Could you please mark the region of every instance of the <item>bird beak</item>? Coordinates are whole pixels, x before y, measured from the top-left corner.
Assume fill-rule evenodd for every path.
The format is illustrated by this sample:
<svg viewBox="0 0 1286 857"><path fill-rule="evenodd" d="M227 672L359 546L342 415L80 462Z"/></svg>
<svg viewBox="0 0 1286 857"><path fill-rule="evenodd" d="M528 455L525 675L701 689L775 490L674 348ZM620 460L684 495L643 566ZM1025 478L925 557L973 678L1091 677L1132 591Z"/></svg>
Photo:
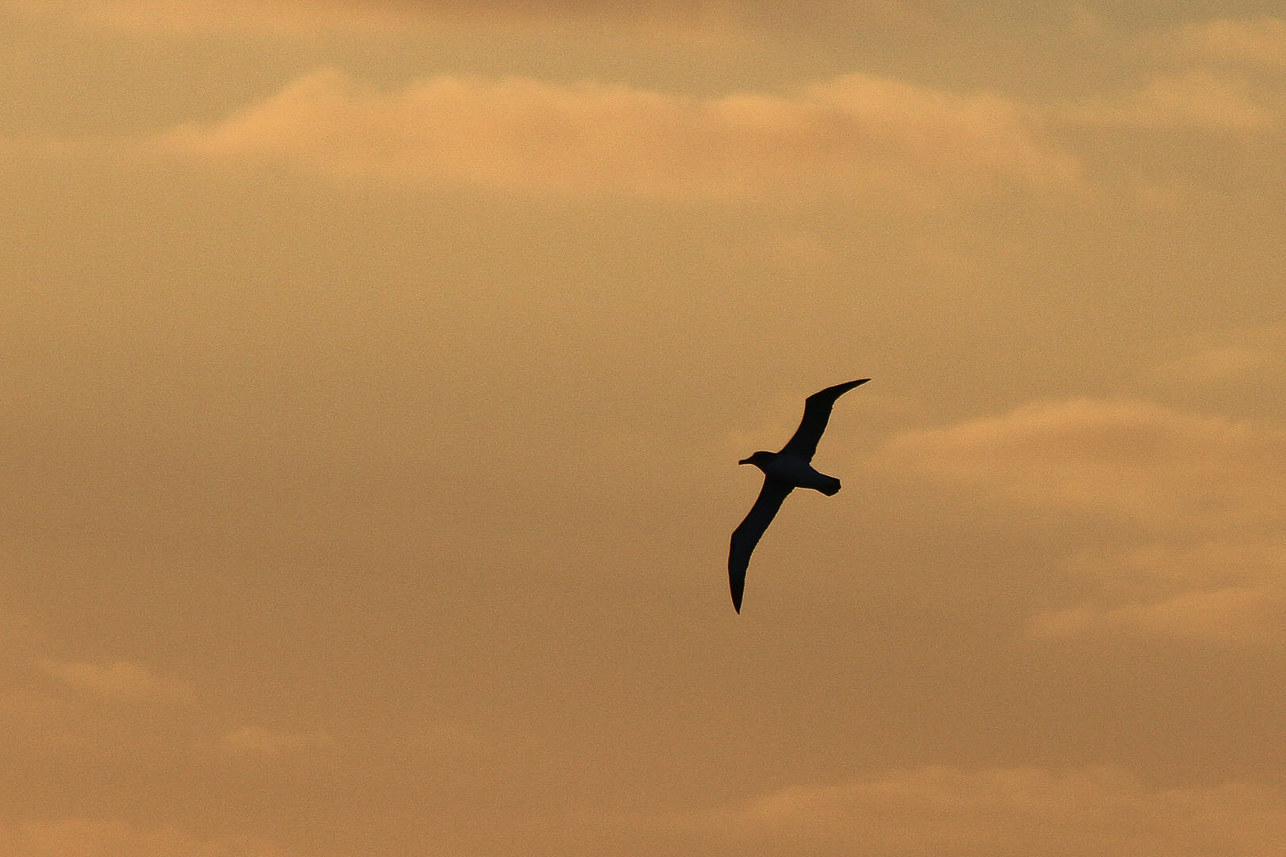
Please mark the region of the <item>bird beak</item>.
<svg viewBox="0 0 1286 857"><path fill-rule="evenodd" d="M746 459L741 460L737 463L740 465L750 464L752 460L748 458Z"/></svg>

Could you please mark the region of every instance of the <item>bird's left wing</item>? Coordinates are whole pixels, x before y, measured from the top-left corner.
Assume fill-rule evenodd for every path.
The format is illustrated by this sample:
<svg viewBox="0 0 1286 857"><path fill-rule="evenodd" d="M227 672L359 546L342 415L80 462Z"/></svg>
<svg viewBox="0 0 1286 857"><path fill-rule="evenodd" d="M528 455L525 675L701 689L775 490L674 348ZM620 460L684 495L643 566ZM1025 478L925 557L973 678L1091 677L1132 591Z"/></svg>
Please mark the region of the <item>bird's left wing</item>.
<svg viewBox="0 0 1286 857"><path fill-rule="evenodd" d="M827 425L835 401L844 393L870 380L860 379L826 388L806 398L804 415L798 428L781 452L798 456L805 461L810 461L815 453L819 441Z"/></svg>
<svg viewBox="0 0 1286 857"><path fill-rule="evenodd" d="M788 494L794 489L791 485L774 479L766 478L758 498L745 518L732 534L728 564L730 587L735 610L739 613L743 595L746 573L752 552Z"/></svg>

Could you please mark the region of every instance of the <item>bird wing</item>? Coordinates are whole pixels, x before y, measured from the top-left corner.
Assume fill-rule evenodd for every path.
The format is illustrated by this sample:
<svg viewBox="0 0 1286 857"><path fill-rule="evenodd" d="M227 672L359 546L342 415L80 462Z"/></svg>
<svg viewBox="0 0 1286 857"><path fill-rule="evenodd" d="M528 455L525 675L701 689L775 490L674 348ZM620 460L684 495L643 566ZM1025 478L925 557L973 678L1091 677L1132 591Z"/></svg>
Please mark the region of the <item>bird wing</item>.
<svg viewBox="0 0 1286 857"><path fill-rule="evenodd" d="M815 453L819 441L827 425L834 402L845 392L870 380L860 379L828 387L806 398L803 418L795 433L780 452L794 455L810 462Z"/></svg>
<svg viewBox="0 0 1286 857"><path fill-rule="evenodd" d="M794 489L791 485L774 479L766 478L756 501L745 518L732 534L728 564L730 587L734 607L739 614L743 593L747 568L753 551L766 529L773 519L785 498Z"/></svg>

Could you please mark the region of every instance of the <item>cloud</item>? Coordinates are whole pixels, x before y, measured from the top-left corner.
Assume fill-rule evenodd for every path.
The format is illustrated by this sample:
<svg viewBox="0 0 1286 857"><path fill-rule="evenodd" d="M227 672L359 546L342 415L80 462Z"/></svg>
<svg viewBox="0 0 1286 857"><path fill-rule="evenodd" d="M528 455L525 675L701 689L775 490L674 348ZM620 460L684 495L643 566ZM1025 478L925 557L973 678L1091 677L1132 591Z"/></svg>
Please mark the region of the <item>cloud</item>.
<svg viewBox="0 0 1286 857"><path fill-rule="evenodd" d="M549 0L177 0L99 0L93 3L77 3L70 0L0 0L0 5L31 15L55 16L84 26L154 34L161 33L251 32L291 36L310 36L329 31L389 31L422 25L461 24L474 26L508 20L523 22L619 23L663 31L728 31L750 28L766 31L777 28L815 29L839 21L856 22L902 18L915 13L916 3L903 0L813 0L785 5L764 0Z"/></svg>
<svg viewBox="0 0 1286 857"><path fill-rule="evenodd" d="M155 0L97 0L91 4L69 0L0 0L0 8L6 7L31 17L43 17L73 22L82 28L116 31L152 36L160 34L189 35L214 32L259 33L297 37L310 36L331 30L352 31L386 30L409 21L409 10L397 10L397 4L378 4L324 0Z"/></svg>
<svg viewBox="0 0 1286 857"><path fill-rule="evenodd" d="M1185 343L1182 351L1153 365L1149 370L1153 378L1165 381L1180 389L1190 389L1193 385L1226 388L1228 384L1275 377L1286 357L1286 328L1279 326L1258 326L1224 332L1218 335L1202 334L1196 341Z"/></svg>
<svg viewBox="0 0 1286 857"><path fill-rule="evenodd" d="M612 194L678 199L739 199L798 193L893 197L919 204L1006 187L1066 191L1078 185L1077 159L1043 139L1036 120L1018 104L995 94L942 92L891 79L855 74L817 83L788 94L748 92L707 99L591 82L563 85L526 78L486 79L439 75L389 91L364 85L335 70L321 70L297 80L272 97L211 125L189 125L171 130L157 141L164 151L235 165L284 165L336 178L404 183L446 183L578 196Z"/></svg>
<svg viewBox="0 0 1286 857"><path fill-rule="evenodd" d="M56 820L27 821L13 824L0 824L0 857L154 857L286 857L286 852L260 840L237 836L225 836L203 839L174 828L146 828L122 820L81 817L69 817Z"/></svg>
<svg viewBox="0 0 1286 857"><path fill-rule="evenodd" d="M1036 636L1048 638L1079 636L1086 634L1160 636L1240 644L1273 642L1280 637L1281 629L1286 626L1286 592L1265 590L1257 587L1243 586L1201 591L1187 591L1159 601L1118 605L1083 604L1069 609L1043 612L1033 618L1030 627Z"/></svg>
<svg viewBox="0 0 1286 857"><path fill-rule="evenodd" d="M1286 537L1270 536L1243 544L1219 539L1193 544L1152 544L1121 552L1090 551L1068 561L1068 572L1100 581L1104 593L1097 601L1040 613L1031 620L1030 629L1039 637L1052 638L1085 635L1112 636L1157 636L1241 645L1280 643L1286 622Z"/></svg>
<svg viewBox="0 0 1286 857"><path fill-rule="evenodd" d="M892 439L879 455L885 466L904 468L989 490L1020 502L1076 509L1137 522L1145 527L1147 544L1085 552L1066 560L1065 572L1099 582L1102 595L1093 601L1040 613L1030 621L1032 632L1043 637L1101 634L1153 635L1244 644L1281 640L1286 614L1286 487L1279 475L1286 471L1286 431L1281 426L1185 412L1146 402L1083 400L1030 403L1003 415L940 428L905 433Z"/></svg>
<svg viewBox="0 0 1286 857"><path fill-rule="evenodd" d="M1159 74L1137 91L1116 98L1096 97L1053 111L1054 115L1071 124L1114 126L1156 130L1177 129L1199 129L1211 131L1248 132L1276 129L1282 125L1284 113L1282 93L1275 88L1255 83L1244 75L1234 71L1194 68L1171 74Z"/></svg>
<svg viewBox="0 0 1286 857"><path fill-rule="evenodd" d="M1167 52L1203 61L1216 61L1272 71L1286 71L1286 18L1266 16L1252 18L1232 18L1190 23L1166 34L1164 40Z"/></svg>
<svg viewBox="0 0 1286 857"><path fill-rule="evenodd" d="M1173 857L1270 857L1286 850L1286 794L1271 786L1231 782L1213 786L1167 789L1151 788L1123 769L1107 767L1080 768L1058 773L1036 768L996 768L968 771L952 767L925 767L831 786L796 786L744 802L671 817L661 823L685 833L714 832L757 853L861 854L912 857L948 854L954 857L1142 857L1146 855Z"/></svg>
<svg viewBox="0 0 1286 857"><path fill-rule="evenodd" d="M1274 476L1286 471L1286 430L1279 426L1186 412L1143 401L1078 399L1029 403L1001 416L976 419L953 426L908 432L890 439L882 451L883 463L988 488L1029 503L1072 506L1108 516L1122 516L1159 528L1177 528L1187 532L1216 531L1228 526L1254 527L1280 525L1286 515L1286 484Z"/></svg>
<svg viewBox="0 0 1286 857"><path fill-rule="evenodd" d="M37 626L25 619L0 613L0 734L6 736L0 752L87 752L93 754L145 751L153 752L159 747L174 747L200 728L201 717L194 688L187 680L163 675L140 663L121 659L100 662L59 660L45 656L51 648L61 648Z"/></svg>
<svg viewBox="0 0 1286 857"><path fill-rule="evenodd" d="M142 665L128 661L119 660L103 665L86 662L65 662L41 659L37 664L41 670L66 685L102 698L131 701L149 700L154 701L192 701L193 689L189 683L174 679L160 677Z"/></svg>
<svg viewBox="0 0 1286 857"><path fill-rule="evenodd" d="M1220 537L1194 543L1178 544L1153 543L1122 551L1102 548L1080 552L1066 562L1066 570L1081 577L1101 580L1105 586L1123 597L1149 594L1157 591L1190 588L1221 590L1238 585L1249 579L1270 577L1286 563L1286 541L1271 538L1236 544Z"/></svg>
<svg viewBox="0 0 1286 857"><path fill-rule="evenodd" d="M1135 91L1118 95L1099 95L1051 110L1051 118L1075 125L1107 126L1153 130L1197 130L1246 133L1279 130L1286 124L1286 90L1277 72L1286 71L1286 19L1265 16L1253 19L1227 19L1192 23L1143 37L1137 47L1152 76Z"/></svg>
<svg viewBox="0 0 1286 857"><path fill-rule="evenodd" d="M1243 378L1271 360L1274 355L1270 349L1250 347L1241 345L1225 345L1208 348L1200 352L1171 360L1157 367L1157 373L1176 382L1204 384L1215 384Z"/></svg>
<svg viewBox="0 0 1286 857"><path fill-rule="evenodd" d="M219 744L224 751L236 754L278 755L286 753L320 749L329 749L335 746L335 740L328 734L319 730L309 733L267 729L262 727L251 725L228 732L221 737Z"/></svg>

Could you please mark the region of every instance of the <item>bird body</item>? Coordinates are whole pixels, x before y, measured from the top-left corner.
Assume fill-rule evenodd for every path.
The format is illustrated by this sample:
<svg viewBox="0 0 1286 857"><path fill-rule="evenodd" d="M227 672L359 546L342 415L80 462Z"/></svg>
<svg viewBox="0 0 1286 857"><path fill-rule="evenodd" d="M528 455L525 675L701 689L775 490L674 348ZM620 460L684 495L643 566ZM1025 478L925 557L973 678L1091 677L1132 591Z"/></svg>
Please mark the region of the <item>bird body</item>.
<svg viewBox="0 0 1286 857"><path fill-rule="evenodd" d="M779 509L786 496L796 488L810 488L831 497L841 489L841 482L836 478L820 473L811 466L811 460L828 422L833 405L840 395L870 380L861 379L829 387L806 398L804 416L796 432L779 452L759 451L738 463L755 465L764 473L764 482L757 500L746 517L732 534L728 564L731 593L735 609L739 614L744 589L745 575L752 552Z"/></svg>
<svg viewBox="0 0 1286 857"><path fill-rule="evenodd" d="M841 486L838 479L821 473L814 469L808 461L799 456L788 452L772 453L760 452L739 463L748 463L759 467L766 477L794 488L809 488L830 496L838 492Z"/></svg>

